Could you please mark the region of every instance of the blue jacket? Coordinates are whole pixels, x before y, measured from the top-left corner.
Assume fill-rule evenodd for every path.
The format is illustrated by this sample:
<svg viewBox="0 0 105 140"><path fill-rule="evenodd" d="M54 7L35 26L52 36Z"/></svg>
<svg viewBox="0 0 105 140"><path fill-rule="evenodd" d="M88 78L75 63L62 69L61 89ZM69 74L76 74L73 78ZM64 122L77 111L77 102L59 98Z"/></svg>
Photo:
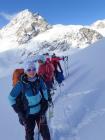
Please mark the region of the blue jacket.
<svg viewBox="0 0 105 140"><path fill-rule="evenodd" d="M16 105L16 100L20 93L23 92L24 92L24 94L28 103L28 114L35 114L40 112L41 108L40 102L42 97L41 93L40 92L40 88L43 92L44 97L47 101L48 99L48 95L45 83L43 81L40 77L39 80L40 81L38 85L36 87L36 83L35 83L37 79L37 77L36 77L34 82L26 82L21 78L22 80L17 83L15 87L14 86L11 92L10 91L9 100L12 107L15 103ZM35 88L32 88L31 84L35 86ZM35 94L34 92L35 90Z"/></svg>

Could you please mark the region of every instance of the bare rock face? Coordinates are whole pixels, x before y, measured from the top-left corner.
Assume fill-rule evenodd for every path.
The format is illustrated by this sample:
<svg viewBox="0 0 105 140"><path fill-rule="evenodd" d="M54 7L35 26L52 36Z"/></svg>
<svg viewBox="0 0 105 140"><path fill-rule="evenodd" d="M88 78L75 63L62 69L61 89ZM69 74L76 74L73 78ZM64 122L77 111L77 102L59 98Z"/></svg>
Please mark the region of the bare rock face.
<svg viewBox="0 0 105 140"><path fill-rule="evenodd" d="M103 37L101 34L94 30L87 28L83 27L85 28L81 28L79 31L81 35L81 37L80 41L84 41L89 44L91 44L100 39Z"/></svg>
<svg viewBox="0 0 105 140"><path fill-rule="evenodd" d="M32 38L40 33L45 31L51 28L51 25L48 24L45 19L38 14L39 13L34 14L32 13L28 10L25 10L21 12L15 16L11 22L0 31L0 35L2 38L6 38L10 37L14 40L18 42L20 44L26 43L28 41Z"/></svg>
<svg viewBox="0 0 105 140"><path fill-rule="evenodd" d="M64 33L63 31L61 37L60 34L55 34L54 37L52 33L52 37L53 39L51 40L46 38L45 42L44 39L41 43L40 41L40 47L41 45L40 49L42 50L46 48L47 49L49 50L47 51L53 51L57 50L62 51L66 51L70 49L71 48L84 48L90 45L91 44L92 44L100 39L104 38L103 37L101 34L94 30L84 27L80 27L79 29L75 30L71 29L73 30L66 30ZM56 32L58 31L58 33L60 29L61 31L61 28L58 28ZM51 36L50 37L51 39Z"/></svg>

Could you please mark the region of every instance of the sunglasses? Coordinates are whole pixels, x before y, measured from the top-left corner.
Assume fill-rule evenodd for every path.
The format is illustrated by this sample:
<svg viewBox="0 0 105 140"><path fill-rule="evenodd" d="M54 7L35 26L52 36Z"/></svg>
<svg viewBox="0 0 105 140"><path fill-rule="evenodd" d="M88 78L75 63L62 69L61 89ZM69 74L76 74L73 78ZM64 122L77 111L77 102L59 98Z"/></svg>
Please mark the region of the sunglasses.
<svg viewBox="0 0 105 140"><path fill-rule="evenodd" d="M27 69L27 72L36 71L36 68L31 68L33 69Z"/></svg>
<svg viewBox="0 0 105 140"><path fill-rule="evenodd" d="M38 60L39 63L44 63L40 60Z"/></svg>
<svg viewBox="0 0 105 140"><path fill-rule="evenodd" d="M44 64L46 62L41 61L43 60L38 60L39 65L40 64Z"/></svg>

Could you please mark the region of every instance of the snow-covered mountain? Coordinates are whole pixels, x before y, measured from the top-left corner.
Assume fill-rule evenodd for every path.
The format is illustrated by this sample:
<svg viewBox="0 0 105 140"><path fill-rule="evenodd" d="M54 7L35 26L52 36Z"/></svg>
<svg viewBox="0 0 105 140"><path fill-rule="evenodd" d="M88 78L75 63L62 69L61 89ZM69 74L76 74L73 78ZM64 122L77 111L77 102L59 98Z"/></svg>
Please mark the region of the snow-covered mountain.
<svg viewBox="0 0 105 140"><path fill-rule="evenodd" d="M32 38L40 33L45 31L49 29L50 27L51 29L51 27L43 17L42 17L37 13L34 14L32 13L27 9L19 13L12 19L10 23L6 25L2 30L1 28L0 34L0 38L3 39L5 38L9 40L16 41L20 44L23 43L25 43Z"/></svg>
<svg viewBox="0 0 105 140"><path fill-rule="evenodd" d="M93 23L90 27L98 32L104 36L105 36L105 19L103 20L99 20Z"/></svg>
<svg viewBox="0 0 105 140"><path fill-rule="evenodd" d="M69 76L66 76L65 71L65 67L63 67L66 63L61 63L63 68L65 77L64 86L59 87L58 85L57 87L56 93L53 97L54 105L54 116L49 122L48 120L51 133L52 140L105 140L105 131L104 133L105 127L105 73L104 75L105 69L104 61L105 57L105 39L103 39L91 46L81 50L77 53L69 56L68 68L69 72ZM24 140L24 128L19 124L17 115L14 112L10 106L8 101L8 97L9 93L12 88L12 73L9 73L6 68L10 65L10 61L13 61L11 56L9 61L8 57L13 55L12 49L10 54L9 52L9 56L5 54L5 59L0 62L0 68L4 68L0 76L0 84L1 82L0 91L0 127L0 131L3 133L0 133L0 138L6 140ZM37 132L34 137L37 139ZM6 76L2 77L2 75L3 74ZM16 53L19 55L19 52Z"/></svg>
<svg viewBox="0 0 105 140"><path fill-rule="evenodd" d="M11 22L0 31L0 86L0 94L1 92L0 101L0 133L0 138L6 140L24 140L24 128L19 125L17 116L10 107L8 100L8 96L10 91L12 87L12 74L13 70L17 67L22 67L23 60L30 56L34 56L40 52L41 53L53 51L61 55L67 54L69 57L68 66L69 76L66 75L65 67L67 63L62 63L63 68L65 77L64 86L59 87L58 85L57 88L56 93L53 97L54 105L54 116L49 123L51 134L52 139L57 140L105 140L105 134L104 132L105 128L105 88L105 67L104 63L105 55L104 56L105 48L105 40L100 33L103 31L102 33L104 36L104 21L96 22L92 26L70 25L66 26L62 25L50 25L39 15L30 13L27 9L17 15ZM32 26L35 20L34 28ZM79 47L85 49L76 49ZM76 54L71 52L76 51ZM37 134L36 132L35 137L36 139ZM28 35L31 38L27 38ZM89 45L86 49L85 47Z"/></svg>
<svg viewBox="0 0 105 140"><path fill-rule="evenodd" d="M54 25L52 29L49 30L44 33L39 35L35 38L34 37L32 41L36 41L38 40L43 48L48 48L48 51L52 51L59 50L60 52L64 51L68 51L71 48L84 48L97 41L102 38L102 35L97 32L94 30L87 28L83 26L77 25L70 25L66 26L62 25Z"/></svg>
<svg viewBox="0 0 105 140"><path fill-rule="evenodd" d="M13 48L19 48L23 46L27 48L27 44L29 47L29 44L35 48L37 51L46 48L49 50L47 51L53 51L57 50L61 52L70 50L70 48L84 48L97 41L103 37L101 34L92 28L86 26L78 25L70 25L66 26L62 25L49 25L43 17L36 13L36 14L31 13L29 10L25 10L16 15L10 23L0 30L0 42L1 46L0 48L0 52L3 51ZM34 44L36 44L37 42L37 48L34 47Z"/></svg>
<svg viewBox="0 0 105 140"><path fill-rule="evenodd" d="M0 31L0 68L1 66L0 73L3 77L4 76L9 72L13 70L13 67L20 67L23 62L27 57L31 55L35 55L39 53L52 52L50 53L56 52L57 54L64 55L69 55L80 50L76 48L84 48L103 38L103 36L94 30L89 27L87 27L80 25L70 25L66 26L62 25L49 25L44 18L43 18L38 14L32 14L29 10L25 10L16 15L13 20ZM6 67L7 71L8 72L3 73ZM4 64L3 68L2 64ZM4 51L4 53L1 52Z"/></svg>

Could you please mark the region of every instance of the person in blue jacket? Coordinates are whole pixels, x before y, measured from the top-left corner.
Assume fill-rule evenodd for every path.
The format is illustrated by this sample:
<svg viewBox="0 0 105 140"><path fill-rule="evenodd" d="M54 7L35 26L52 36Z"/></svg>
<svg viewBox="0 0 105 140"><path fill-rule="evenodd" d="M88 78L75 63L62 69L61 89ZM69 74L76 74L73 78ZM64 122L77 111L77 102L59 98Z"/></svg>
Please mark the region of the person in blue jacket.
<svg viewBox="0 0 105 140"><path fill-rule="evenodd" d="M44 140L51 140L50 135L49 129L47 123L46 117L45 114L48 107L47 100L48 102L48 96L46 86L44 82L41 78L37 76L35 64L32 62L28 62L25 64L24 73L26 73L22 75L19 82L15 85L9 95L9 100L11 105L15 111L17 114L18 112L19 119L21 124L24 125L25 129L25 140L34 140L34 129L36 124L37 124L39 131L43 139ZM19 97L21 93L22 95L21 99L24 107L24 109L21 107L20 109L18 104L17 106L17 100Z"/></svg>

